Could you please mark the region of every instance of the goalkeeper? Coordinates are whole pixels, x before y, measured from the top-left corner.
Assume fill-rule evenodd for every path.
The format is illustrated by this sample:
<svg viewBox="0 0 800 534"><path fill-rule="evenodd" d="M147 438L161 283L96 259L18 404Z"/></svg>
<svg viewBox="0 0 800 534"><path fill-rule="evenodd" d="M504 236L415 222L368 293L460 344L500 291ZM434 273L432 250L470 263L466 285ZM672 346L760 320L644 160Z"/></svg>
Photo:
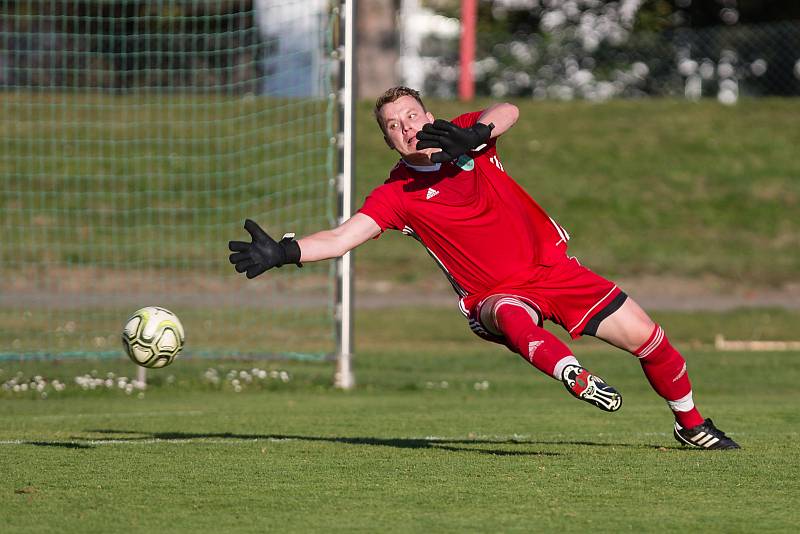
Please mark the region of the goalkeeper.
<svg viewBox="0 0 800 534"><path fill-rule="evenodd" d="M387 145L401 156L385 183L373 190L355 215L339 226L295 240L288 237L276 242L251 220L244 222L252 241L231 241L230 262L250 279L274 267L335 258L390 229L403 232L424 246L450 281L459 298L459 307L478 336L504 345L544 373L562 382L572 395L610 413L621 408L621 393L582 366L566 345L541 326L545 319L561 325L573 339L588 334L636 355L651 386L666 401L675 418L673 435L681 444L702 449L739 449L736 443L701 415L694 403L685 360L641 307L612 282L594 273L566 252L569 235L505 172L495 146L497 138L514 125L518 118L518 108L505 102L449 120L434 119L415 90L396 86L377 98L374 113Z"/></svg>

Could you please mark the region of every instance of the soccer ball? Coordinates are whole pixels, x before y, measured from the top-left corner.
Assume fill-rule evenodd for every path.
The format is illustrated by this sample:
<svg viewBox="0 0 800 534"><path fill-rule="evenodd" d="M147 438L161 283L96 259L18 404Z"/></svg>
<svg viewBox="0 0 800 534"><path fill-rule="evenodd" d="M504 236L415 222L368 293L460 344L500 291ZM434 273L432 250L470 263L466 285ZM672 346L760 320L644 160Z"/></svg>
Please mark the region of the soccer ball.
<svg viewBox="0 0 800 534"><path fill-rule="evenodd" d="M145 307L137 311L127 320L122 333L122 341L125 351L132 361L138 365L148 368L160 368L171 364L182 349L185 338L183 326L177 316L165 308L157 307Z"/></svg>

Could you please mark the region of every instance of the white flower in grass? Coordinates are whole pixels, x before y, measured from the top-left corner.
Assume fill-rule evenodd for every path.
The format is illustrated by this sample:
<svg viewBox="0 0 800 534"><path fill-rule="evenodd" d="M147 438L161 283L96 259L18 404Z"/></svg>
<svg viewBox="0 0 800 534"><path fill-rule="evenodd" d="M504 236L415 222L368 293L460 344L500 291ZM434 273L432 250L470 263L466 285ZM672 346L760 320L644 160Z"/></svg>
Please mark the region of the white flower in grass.
<svg viewBox="0 0 800 534"><path fill-rule="evenodd" d="M475 390L480 391L484 391L489 389L489 383L486 379L482 381L476 382L473 386Z"/></svg>
<svg viewBox="0 0 800 534"><path fill-rule="evenodd" d="M290 378L289 374L285 371L281 371L279 374L280 379L285 383L289 381L291 379Z"/></svg>

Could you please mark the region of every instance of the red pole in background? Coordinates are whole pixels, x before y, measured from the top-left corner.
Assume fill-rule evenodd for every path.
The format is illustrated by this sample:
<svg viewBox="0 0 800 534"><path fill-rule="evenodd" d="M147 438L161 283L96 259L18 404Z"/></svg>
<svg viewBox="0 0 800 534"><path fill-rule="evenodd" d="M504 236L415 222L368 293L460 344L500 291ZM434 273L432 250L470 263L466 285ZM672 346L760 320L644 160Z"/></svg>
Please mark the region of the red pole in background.
<svg viewBox="0 0 800 534"><path fill-rule="evenodd" d="M475 50L477 11L477 0L462 0L461 5L461 23L460 58L459 97L461 101L469 101L473 99L474 95L474 80L472 68L475 56Z"/></svg>

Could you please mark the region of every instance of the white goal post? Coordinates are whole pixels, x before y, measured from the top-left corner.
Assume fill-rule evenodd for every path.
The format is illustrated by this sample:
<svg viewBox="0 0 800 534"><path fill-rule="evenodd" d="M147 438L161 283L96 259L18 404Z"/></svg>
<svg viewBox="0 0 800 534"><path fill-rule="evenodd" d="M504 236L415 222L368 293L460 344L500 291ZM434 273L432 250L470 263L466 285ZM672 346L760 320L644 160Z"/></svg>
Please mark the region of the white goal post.
<svg viewBox="0 0 800 534"><path fill-rule="evenodd" d="M339 90L340 112L338 193L339 197L339 224L345 222L352 215L352 205L354 174L354 103L355 95L354 74L355 40L354 36L355 20L355 0L342 0L340 7L342 44L337 48L340 63ZM353 336L353 279L352 255L349 251L337 261L337 297L335 307L337 323L337 349L334 385L339 388L350 389L356 384L352 368Z"/></svg>

